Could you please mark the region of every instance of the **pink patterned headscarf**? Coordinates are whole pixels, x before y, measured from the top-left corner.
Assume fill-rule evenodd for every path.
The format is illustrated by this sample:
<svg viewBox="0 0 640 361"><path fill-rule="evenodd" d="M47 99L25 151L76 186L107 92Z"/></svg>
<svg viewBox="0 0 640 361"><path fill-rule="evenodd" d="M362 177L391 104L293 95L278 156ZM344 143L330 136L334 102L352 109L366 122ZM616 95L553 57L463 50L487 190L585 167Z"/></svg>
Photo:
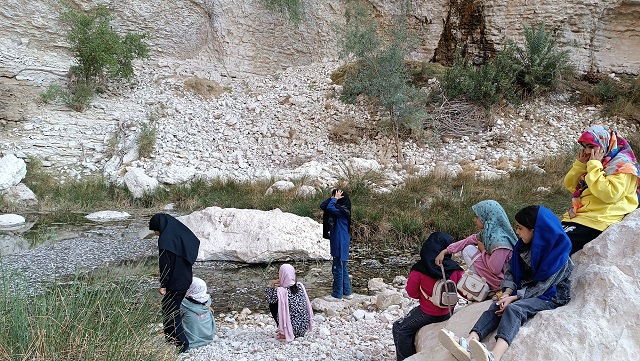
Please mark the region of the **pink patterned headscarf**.
<svg viewBox="0 0 640 361"><path fill-rule="evenodd" d="M290 317L288 297L288 287L296 284L295 275L295 270L293 266L289 264L283 264L279 270L279 287L277 288L278 306L278 331L285 336L286 341L292 341L295 337L294 335ZM306 302L307 309L309 314L310 321L308 330L311 330L313 326L313 310L305 288L302 283L297 283L299 290L298 292L303 292Z"/></svg>
<svg viewBox="0 0 640 361"><path fill-rule="evenodd" d="M618 135L616 130L611 129L607 126L599 125L594 125L586 130L578 139L578 143L584 143L603 148L605 153L602 162L604 171L606 175L612 175L624 173L639 176L640 170L636 157L629 144L626 140ZM586 173L581 176L572 197L572 211L568 214L574 214L582 205L580 198L583 191L589 187L584 180ZM638 189L638 196L640 200L640 186Z"/></svg>

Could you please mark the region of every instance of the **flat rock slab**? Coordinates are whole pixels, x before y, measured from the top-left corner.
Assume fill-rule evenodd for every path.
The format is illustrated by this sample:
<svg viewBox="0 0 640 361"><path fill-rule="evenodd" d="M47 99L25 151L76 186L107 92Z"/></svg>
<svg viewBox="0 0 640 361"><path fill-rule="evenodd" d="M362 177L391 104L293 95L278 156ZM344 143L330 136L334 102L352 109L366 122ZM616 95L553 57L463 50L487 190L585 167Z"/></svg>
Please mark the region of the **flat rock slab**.
<svg viewBox="0 0 640 361"><path fill-rule="evenodd" d="M122 220L126 219L132 216L126 212L112 211L98 211L100 212L95 212L87 215L84 217L90 220L98 222L104 222Z"/></svg>
<svg viewBox="0 0 640 361"><path fill-rule="evenodd" d="M0 215L0 228L11 227L21 225L25 223L25 218L19 215L15 214L2 214L4 215Z"/></svg>

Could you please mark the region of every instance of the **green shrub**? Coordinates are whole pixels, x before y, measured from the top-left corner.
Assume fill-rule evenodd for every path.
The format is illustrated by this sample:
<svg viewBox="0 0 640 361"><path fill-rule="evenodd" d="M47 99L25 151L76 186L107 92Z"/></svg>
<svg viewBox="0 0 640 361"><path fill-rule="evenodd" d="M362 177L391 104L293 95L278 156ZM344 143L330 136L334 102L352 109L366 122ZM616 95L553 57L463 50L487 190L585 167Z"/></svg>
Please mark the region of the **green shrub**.
<svg viewBox="0 0 640 361"><path fill-rule="evenodd" d="M488 108L504 99L513 103L518 103L519 101L515 84L515 74L517 70L517 66L512 60L513 49L507 46L503 51L499 52L496 57L480 67L468 63L458 55L455 57L453 65L445 73L442 80L442 86L445 96L453 99L462 98L474 103L479 104Z"/></svg>
<svg viewBox="0 0 640 361"><path fill-rule="evenodd" d="M524 26L525 46L523 48L512 45L515 49L515 61L519 66L519 70L516 77L517 83L526 95L537 95L546 91L555 89L563 77L573 76L575 72L575 68L569 63L569 51L558 49L557 43L552 34L545 30L545 22L535 25Z"/></svg>
<svg viewBox="0 0 640 361"><path fill-rule="evenodd" d="M282 12L288 14L289 18L292 22L297 24L301 21L302 17L302 0L265 0L267 7L272 10L277 10Z"/></svg>
<svg viewBox="0 0 640 361"><path fill-rule="evenodd" d="M623 93L619 88L615 81L607 77L606 76L603 80L594 85L594 92L598 99L603 102L612 101Z"/></svg>
<svg viewBox="0 0 640 361"><path fill-rule="evenodd" d="M608 77L605 77L599 82L593 86L593 92L597 98L600 104L604 105L602 109L602 114L607 117L614 116L618 116L623 118L640 122L640 77L629 78L623 76L622 79L615 80Z"/></svg>
<svg viewBox="0 0 640 361"><path fill-rule="evenodd" d="M138 149L139 156L147 158L151 155L156 142L157 132L155 125L150 123L141 123L141 130L136 142Z"/></svg>
<svg viewBox="0 0 640 361"><path fill-rule="evenodd" d="M408 132L410 134L422 128L422 120L425 114L425 94L411 84L412 76L409 66L404 59L417 45L418 40L414 33L409 32L405 17L399 16L382 33L378 35L378 24L368 10L360 4L350 3L345 12L346 24L338 27L341 56L355 59L355 66L347 67L343 80L343 89L340 99L347 103L355 103L360 95L364 95L372 105L384 111L396 144L398 161L402 162L402 154L400 137Z"/></svg>
<svg viewBox="0 0 640 361"><path fill-rule="evenodd" d="M68 85L68 91L63 96L66 105L77 111L83 111L93 98L97 90L110 81L131 79L134 73L132 61L137 58L143 58L148 56L148 47L143 41L146 35L140 34L126 34L122 36L117 33L110 24L112 18L110 10L105 5L99 5L85 12L79 11L67 6L61 15L61 21L68 27L66 38L70 45L71 52L77 63L70 68L71 78ZM54 92L44 96L43 100L58 94Z"/></svg>
<svg viewBox="0 0 640 361"><path fill-rule="evenodd" d="M53 103L57 101L63 100L64 101L67 97L67 91L59 85L55 84L50 84L44 92L40 93L40 97L41 101L47 104Z"/></svg>
<svg viewBox="0 0 640 361"><path fill-rule="evenodd" d="M83 79L86 84L93 85L99 81L111 79L130 79L133 74L133 68L132 61L137 58L142 58L148 56L148 47L142 40L147 36L142 34L128 34L121 36L114 30L110 23L113 19L110 11L105 5L99 5L85 13L69 8L61 16L63 23L69 27L66 37L71 46L71 51L77 62L71 69L72 73Z"/></svg>
<svg viewBox="0 0 640 361"><path fill-rule="evenodd" d="M525 46L521 47L510 41L506 42L504 49L497 54L493 59L480 66L470 64L459 56L455 58L453 66L445 72L442 83L443 93L450 98L463 98L486 107L490 107L503 99L514 104L518 104L522 98L543 93L555 89L563 78L574 74L574 68L569 62L568 52L559 50L550 32L545 31L545 23L541 23L536 26L524 26Z"/></svg>
<svg viewBox="0 0 640 361"><path fill-rule="evenodd" d="M77 82L73 83L68 86L68 91L65 98L65 104L70 108L76 111L81 112L85 110L89 105L95 94L94 87L82 81Z"/></svg>

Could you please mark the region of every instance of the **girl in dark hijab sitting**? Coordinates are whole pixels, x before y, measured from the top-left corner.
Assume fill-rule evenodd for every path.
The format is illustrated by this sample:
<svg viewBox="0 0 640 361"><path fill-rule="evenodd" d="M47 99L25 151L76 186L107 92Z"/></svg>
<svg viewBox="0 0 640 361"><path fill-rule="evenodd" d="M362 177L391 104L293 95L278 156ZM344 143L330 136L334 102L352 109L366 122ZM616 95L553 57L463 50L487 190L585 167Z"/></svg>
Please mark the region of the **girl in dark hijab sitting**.
<svg viewBox="0 0 640 361"><path fill-rule="evenodd" d="M184 331L179 311L181 303L192 282L192 267L197 257L200 241L188 227L170 215L162 213L158 213L151 217L149 224L149 229L159 236L158 240L159 256L160 294L163 295L162 304L163 328L166 341L174 343L183 353L189 349L189 343Z"/></svg>
<svg viewBox="0 0 640 361"><path fill-rule="evenodd" d="M453 242L453 237L447 233L441 232L433 232L423 244L420 253L420 260L412 267L407 282L406 289L408 296L419 300L419 304L402 318L394 322L392 330L396 351L397 360L403 360L416 353L414 339L417 332L425 325L444 321L450 318L450 310L446 308L441 308L437 306L428 298L432 296L435 283L442 278L442 271L434 259ZM457 283L463 275L464 271L456 262L451 259L451 254L443 256L442 265L447 278Z"/></svg>

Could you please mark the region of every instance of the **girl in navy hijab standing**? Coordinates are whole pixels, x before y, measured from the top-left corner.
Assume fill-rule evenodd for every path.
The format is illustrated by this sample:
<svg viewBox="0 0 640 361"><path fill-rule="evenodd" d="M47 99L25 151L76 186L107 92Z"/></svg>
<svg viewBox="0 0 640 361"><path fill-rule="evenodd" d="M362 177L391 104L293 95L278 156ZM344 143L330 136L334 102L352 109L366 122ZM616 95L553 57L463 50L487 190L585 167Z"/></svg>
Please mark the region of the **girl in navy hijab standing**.
<svg viewBox="0 0 640 361"><path fill-rule="evenodd" d="M344 298L349 299L353 298L351 285L347 268L347 263L349 255L350 241L351 215L351 202L347 193L339 189L333 189L331 197L321 203L320 208L324 211L323 218L323 237L330 240L330 252L333 259L332 269L333 279L332 294L324 297L324 299L330 301L339 301Z"/></svg>
<svg viewBox="0 0 640 361"><path fill-rule="evenodd" d="M163 295L162 304L163 328L166 340L176 345L182 353L189 349L189 343L183 329L179 311L180 305L186 294L191 284L193 275L192 267L197 257L200 241L188 227L170 215L162 213L158 213L151 217L149 224L149 229L159 236L158 240L159 256L160 294Z"/></svg>

